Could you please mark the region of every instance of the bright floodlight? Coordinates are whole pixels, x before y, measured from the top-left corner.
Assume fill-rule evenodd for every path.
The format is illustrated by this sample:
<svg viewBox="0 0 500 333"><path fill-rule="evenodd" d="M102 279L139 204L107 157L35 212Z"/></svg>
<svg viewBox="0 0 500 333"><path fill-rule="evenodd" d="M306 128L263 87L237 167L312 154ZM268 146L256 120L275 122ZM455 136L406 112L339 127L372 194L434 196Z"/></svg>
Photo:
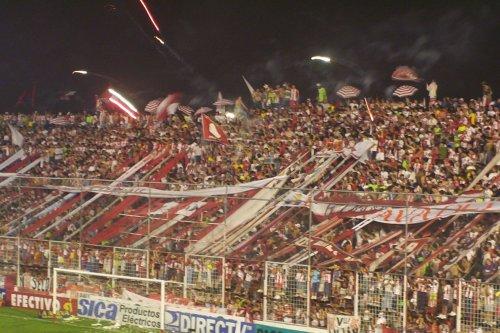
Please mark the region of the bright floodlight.
<svg viewBox="0 0 500 333"><path fill-rule="evenodd" d="M116 105L130 116L131 118L136 119L137 119L137 116L132 112L128 109L126 107L113 97L111 97L110 96L109 101Z"/></svg>
<svg viewBox="0 0 500 333"><path fill-rule="evenodd" d="M131 110L137 113L138 113L138 111L133 104L126 99L114 89L111 88L107 90L112 94L112 95L116 97L122 102L128 106Z"/></svg>
<svg viewBox="0 0 500 333"><path fill-rule="evenodd" d="M154 36L155 39L159 41L163 46L165 43L160 37L156 36Z"/></svg>
<svg viewBox="0 0 500 333"><path fill-rule="evenodd" d="M331 62L331 58L330 57L322 56L315 56L311 57L311 60L319 60L324 62L329 63Z"/></svg>
<svg viewBox="0 0 500 333"><path fill-rule="evenodd" d="M71 73L73 74L79 74L86 75L89 73L85 70L76 70Z"/></svg>

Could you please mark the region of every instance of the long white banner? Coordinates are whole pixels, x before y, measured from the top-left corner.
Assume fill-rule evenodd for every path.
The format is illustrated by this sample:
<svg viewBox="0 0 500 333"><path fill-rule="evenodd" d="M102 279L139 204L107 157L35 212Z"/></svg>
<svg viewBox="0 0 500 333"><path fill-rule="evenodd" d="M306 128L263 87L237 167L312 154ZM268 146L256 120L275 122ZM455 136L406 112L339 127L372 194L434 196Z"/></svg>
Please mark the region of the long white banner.
<svg viewBox="0 0 500 333"><path fill-rule="evenodd" d="M325 204L321 203L312 205L312 212L318 215L327 215L340 212L360 212L354 217L365 219L369 219L377 222L393 224L413 224L425 222L433 219L451 217L449 216L479 213L495 213L500 212L500 201L489 201L487 202L459 202L440 205L412 207L391 207L380 209L380 206L361 206L341 204L340 205L330 204ZM369 213L365 213L357 208L372 211ZM375 212L372 210L378 210Z"/></svg>
<svg viewBox="0 0 500 333"><path fill-rule="evenodd" d="M19 159L22 158L25 153L24 150L21 149L12 155L6 160L1 163L0 164L0 171L6 168L13 163Z"/></svg>
<svg viewBox="0 0 500 333"><path fill-rule="evenodd" d="M89 192L108 195L121 196L130 196L130 195L154 198L170 198L193 197L202 197L226 195L238 194L253 190L262 188L273 180L286 178L286 176L279 176L231 186L223 186L205 189L178 191L162 190L146 187L140 187L108 186L102 185L78 187L62 186L46 186L47 188L56 189L65 192Z"/></svg>

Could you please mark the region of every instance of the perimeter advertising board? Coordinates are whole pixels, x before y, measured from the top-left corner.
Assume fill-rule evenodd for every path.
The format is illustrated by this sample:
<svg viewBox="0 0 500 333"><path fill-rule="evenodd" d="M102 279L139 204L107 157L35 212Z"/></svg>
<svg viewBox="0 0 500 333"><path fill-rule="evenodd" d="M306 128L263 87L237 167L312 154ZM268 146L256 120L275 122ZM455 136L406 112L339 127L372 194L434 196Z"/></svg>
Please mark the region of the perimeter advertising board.
<svg viewBox="0 0 500 333"><path fill-rule="evenodd" d="M278 323L261 322L249 323L242 317L213 313L199 309L192 309L166 304L165 319L165 329L170 332L186 333L190 332L205 333L299 333L303 332L320 333L326 333L327 330L308 327L300 327ZM128 295L127 299L108 298L92 295L85 295L78 298L78 316L94 319L111 321L119 323L149 328L161 328L160 313L160 302L156 300L133 296L134 300Z"/></svg>
<svg viewBox="0 0 500 333"><path fill-rule="evenodd" d="M132 302L128 300L109 298L91 295L87 295L78 299L78 316L87 318L113 321L122 324L126 324L148 328L160 328L160 309L159 302L152 300L148 304ZM243 322L244 318L181 309L168 306L165 312L165 328L170 331L182 333L183 332L192 332L193 328L197 333L255 333L254 324Z"/></svg>
<svg viewBox="0 0 500 333"><path fill-rule="evenodd" d="M78 298L78 316L94 319L103 320L110 320L121 324L132 325L147 328L160 329L160 307L148 306L124 300L90 295L87 296Z"/></svg>
<svg viewBox="0 0 500 333"><path fill-rule="evenodd" d="M41 293L19 292L13 291L11 292L7 291L6 298L6 306L18 307L35 310L52 311L53 309L53 300L52 296L48 293ZM76 315L76 300L61 297L57 297L56 300L55 307L56 311L66 311L71 314Z"/></svg>

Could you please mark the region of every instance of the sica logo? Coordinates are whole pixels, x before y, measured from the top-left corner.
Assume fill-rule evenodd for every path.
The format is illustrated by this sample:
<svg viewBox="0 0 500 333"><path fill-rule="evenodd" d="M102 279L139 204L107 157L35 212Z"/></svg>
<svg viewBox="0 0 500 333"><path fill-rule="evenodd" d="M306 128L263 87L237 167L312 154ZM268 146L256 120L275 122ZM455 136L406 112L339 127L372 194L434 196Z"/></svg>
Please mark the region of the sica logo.
<svg viewBox="0 0 500 333"><path fill-rule="evenodd" d="M110 320L115 320L118 312L118 306L112 303L108 303L101 301L90 300L82 298L78 303L78 315L90 317L100 318Z"/></svg>

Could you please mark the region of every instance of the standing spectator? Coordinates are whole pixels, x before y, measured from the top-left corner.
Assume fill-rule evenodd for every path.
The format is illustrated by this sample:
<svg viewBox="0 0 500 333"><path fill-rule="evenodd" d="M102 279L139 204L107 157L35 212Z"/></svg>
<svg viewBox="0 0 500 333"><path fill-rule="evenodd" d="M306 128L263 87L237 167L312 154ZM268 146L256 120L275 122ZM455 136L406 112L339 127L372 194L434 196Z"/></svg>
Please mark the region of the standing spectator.
<svg viewBox="0 0 500 333"><path fill-rule="evenodd" d="M287 107L290 105L291 95L291 90L289 85L287 84L289 83L285 83L284 85L283 83L283 94L282 107Z"/></svg>
<svg viewBox="0 0 500 333"><path fill-rule="evenodd" d="M256 89L252 94L252 99L254 104L254 108L258 109L263 108L264 108L263 99L263 95L260 89Z"/></svg>
<svg viewBox="0 0 500 333"><path fill-rule="evenodd" d="M294 84L291 86L290 95L291 93L290 100L290 107L294 109L298 108L299 104L299 101L300 95L299 91Z"/></svg>
<svg viewBox="0 0 500 333"><path fill-rule="evenodd" d="M431 106L435 104L437 98L437 94L438 86L434 79L433 81L432 79L431 83L426 85L426 88L428 92L430 101L429 104Z"/></svg>
<svg viewBox="0 0 500 333"><path fill-rule="evenodd" d="M491 87L484 81L482 82L483 98L483 105L484 107L488 107L492 100L492 95L493 93Z"/></svg>
<svg viewBox="0 0 500 333"><path fill-rule="evenodd" d="M317 101L318 103L322 104L327 103L327 93L325 88L319 83L317 83L318 90Z"/></svg>

